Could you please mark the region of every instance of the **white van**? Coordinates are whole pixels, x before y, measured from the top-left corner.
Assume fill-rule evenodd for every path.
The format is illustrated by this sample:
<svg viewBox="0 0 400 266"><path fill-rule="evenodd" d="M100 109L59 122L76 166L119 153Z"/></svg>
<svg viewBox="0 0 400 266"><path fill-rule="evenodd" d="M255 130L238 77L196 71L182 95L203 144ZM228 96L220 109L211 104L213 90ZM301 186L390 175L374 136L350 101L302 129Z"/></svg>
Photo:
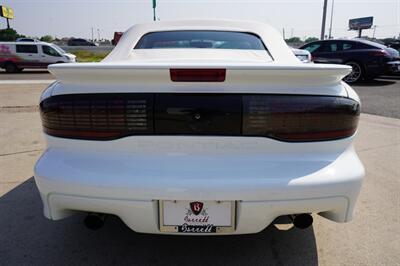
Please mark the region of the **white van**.
<svg viewBox="0 0 400 266"><path fill-rule="evenodd" d="M47 68L48 64L76 62L76 56L65 51L58 46L57 45L44 42L0 42L0 67L10 73L22 71L25 68Z"/></svg>

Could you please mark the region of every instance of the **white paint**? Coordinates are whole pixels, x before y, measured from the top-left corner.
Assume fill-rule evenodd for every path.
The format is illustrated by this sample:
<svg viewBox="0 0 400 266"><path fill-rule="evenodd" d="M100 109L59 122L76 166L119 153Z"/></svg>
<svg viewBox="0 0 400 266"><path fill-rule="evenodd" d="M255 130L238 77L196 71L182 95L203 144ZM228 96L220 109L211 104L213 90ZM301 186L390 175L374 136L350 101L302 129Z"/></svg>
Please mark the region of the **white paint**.
<svg viewBox="0 0 400 266"><path fill-rule="evenodd" d="M56 220L70 215L74 210L117 214L129 227L138 232L159 233L158 200L199 201L237 201L236 228L232 234L256 233L268 226L277 216L300 213L318 213L335 222L346 222L351 220L364 174L364 169L352 146L353 137L332 141L300 143L289 143L261 137L164 136L133 136L111 141L72 140L46 136L48 147L35 166L35 179L43 200L45 217ZM351 71L349 67L336 65L303 64L296 58L278 33L267 24L235 21L182 21L178 22L158 22L135 26L128 30L112 53L102 63L63 64L49 66L50 71L59 79L42 94L42 99L60 94L110 92L134 92L265 93L308 94L348 96L358 100L357 94L340 79ZM220 51L167 49L162 51L133 51L133 47L143 34L153 31L178 29L228 30L257 33L262 39L273 57L263 60L259 53L242 51ZM226 81L221 83L171 82L168 69L173 67L190 68L222 67L227 69ZM175 217L173 213L168 219L175 224Z"/></svg>
<svg viewBox="0 0 400 266"><path fill-rule="evenodd" d="M0 80L0 85L11 85L16 84L14 85L32 84L49 84L54 82L56 80Z"/></svg>

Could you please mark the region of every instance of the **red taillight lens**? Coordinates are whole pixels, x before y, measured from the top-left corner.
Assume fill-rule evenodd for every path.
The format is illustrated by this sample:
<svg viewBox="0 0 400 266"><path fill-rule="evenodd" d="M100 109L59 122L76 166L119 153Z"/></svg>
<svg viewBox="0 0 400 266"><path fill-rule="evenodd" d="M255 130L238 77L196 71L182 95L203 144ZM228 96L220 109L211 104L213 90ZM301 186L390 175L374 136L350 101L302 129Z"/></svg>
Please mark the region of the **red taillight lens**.
<svg viewBox="0 0 400 266"><path fill-rule="evenodd" d="M390 55L387 51L383 50L378 50L380 51L373 51L369 52L369 55L372 56L379 56L377 57L382 56L390 56Z"/></svg>
<svg viewBox="0 0 400 266"><path fill-rule="evenodd" d="M68 138L102 140L110 140L132 135L205 135L248 136L267 137L285 141L295 142L332 140L348 137L354 134L357 128L360 111L360 106L358 102L348 98L342 97L299 95L265 95L213 94L106 94L82 94L53 96L42 101L40 105L43 126L46 133L53 136Z"/></svg>
<svg viewBox="0 0 400 266"><path fill-rule="evenodd" d="M223 82L225 81L226 73L226 69L170 69L170 76L172 81L177 82Z"/></svg>
<svg viewBox="0 0 400 266"><path fill-rule="evenodd" d="M357 128L360 111L360 107L359 103L351 99L340 97L318 96L294 95L267 95L263 96L243 96L243 135L256 136L265 136L285 141L317 141L337 139L341 138L348 137L354 134Z"/></svg>

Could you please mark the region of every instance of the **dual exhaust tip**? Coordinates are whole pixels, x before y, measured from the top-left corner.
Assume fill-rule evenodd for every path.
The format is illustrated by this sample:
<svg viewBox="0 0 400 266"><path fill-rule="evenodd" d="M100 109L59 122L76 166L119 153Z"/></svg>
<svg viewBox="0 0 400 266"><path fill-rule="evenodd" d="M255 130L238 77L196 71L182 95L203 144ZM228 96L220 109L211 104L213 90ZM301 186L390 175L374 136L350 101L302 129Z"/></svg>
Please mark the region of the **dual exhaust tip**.
<svg viewBox="0 0 400 266"><path fill-rule="evenodd" d="M97 230L103 227L104 224L107 217L107 214L101 213L89 213L84 220L84 223L87 228L93 230ZM295 214L289 215L289 217L295 227L301 229L305 229L312 225L313 221L313 219L311 215L307 213L302 213L304 214Z"/></svg>

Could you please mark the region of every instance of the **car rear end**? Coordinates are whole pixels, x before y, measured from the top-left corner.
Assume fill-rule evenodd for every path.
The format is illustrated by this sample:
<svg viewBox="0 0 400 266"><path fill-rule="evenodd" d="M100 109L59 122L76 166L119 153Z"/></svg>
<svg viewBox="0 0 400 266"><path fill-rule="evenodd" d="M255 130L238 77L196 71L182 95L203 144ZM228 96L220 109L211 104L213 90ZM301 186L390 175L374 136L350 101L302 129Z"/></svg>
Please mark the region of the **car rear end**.
<svg viewBox="0 0 400 266"><path fill-rule="evenodd" d="M388 63L387 61L388 71L390 73L400 73L400 58L399 51L389 47L388 47L384 49L387 52L388 56Z"/></svg>
<svg viewBox="0 0 400 266"><path fill-rule="evenodd" d="M16 54L16 48L15 42L0 42L0 68L4 68L7 72L12 72L9 70L13 70L8 66L13 65L17 65L20 60Z"/></svg>
<svg viewBox="0 0 400 266"><path fill-rule="evenodd" d="M347 66L302 64L287 50L294 62L286 65L273 59L274 53L265 51L197 49L195 54L192 50L170 49L149 51L145 49L132 52L135 61L113 61L100 63L54 65L49 70L59 79L42 94L40 109L48 147L35 166L35 178L43 201L45 216L56 221L76 212L82 212L117 215L135 232L166 234L243 234L260 232L278 216L317 213L336 222L350 222L361 185L364 171L352 145L357 128L360 111L359 99L353 90L340 80L351 71ZM124 34L118 46L123 44L129 34ZM265 57L260 62L260 52Z"/></svg>
<svg viewBox="0 0 400 266"><path fill-rule="evenodd" d="M381 44L365 40L358 40L359 44L358 45L361 50L365 63L366 75L372 77L400 71L400 56L398 51L394 49Z"/></svg>

